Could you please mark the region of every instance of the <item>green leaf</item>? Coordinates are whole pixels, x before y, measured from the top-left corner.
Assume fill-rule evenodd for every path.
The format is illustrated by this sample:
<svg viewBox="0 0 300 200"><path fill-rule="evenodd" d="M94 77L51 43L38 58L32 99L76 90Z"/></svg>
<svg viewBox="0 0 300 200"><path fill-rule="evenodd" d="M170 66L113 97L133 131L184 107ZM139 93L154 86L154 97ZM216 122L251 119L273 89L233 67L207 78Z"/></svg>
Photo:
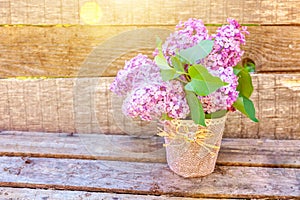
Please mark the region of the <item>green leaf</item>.
<svg viewBox="0 0 300 200"><path fill-rule="evenodd" d="M171 68L168 63L164 56L163 55L161 51L157 56L155 56L154 60L157 65L160 69L165 70L171 69Z"/></svg>
<svg viewBox="0 0 300 200"><path fill-rule="evenodd" d="M205 121L205 116L203 108L201 103L195 94L195 93L188 91L186 91L186 98L190 109L192 120L197 124L204 126L206 126Z"/></svg>
<svg viewBox="0 0 300 200"><path fill-rule="evenodd" d="M190 82L186 84L184 88L187 92L188 91L195 92L195 91L192 86L191 82Z"/></svg>
<svg viewBox="0 0 300 200"><path fill-rule="evenodd" d="M256 122L258 122L258 120L255 116L255 108L253 102L251 100L244 96L240 95L236 101L234 102L233 106L238 110L244 114L253 121Z"/></svg>
<svg viewBox="0 0 300 200"><path fill-rule="evenodd" d="M240 65L235 65L237 66L233 67L233 71L236 76L238 76L238 74L239 74L242 69L243 71L243 67Z"/></svg>
<svg viewBox="0 0 300 200"><path fill-rule="evenodd" d="M161 76L164 81L168 81L173 79L181 75L177 74L176 75L176 70L174 68L170 67L167 61L162 52L162 47L161 49L162 42L158 37L157 39L157 49L159 50L159 54L154 58L155 63L159 66L161 70L160 72Z"/></svg>
<svg viewBox="0 0 300 200"><path fill-rule="evenodd" d="M244 70L240 72L238 76L239 76L237 90L238 91L244 96L248 98L252 95L253 89L252 80L250 74L245 70Z"/></svg>
<svg viewBox="0 0 300 200"><path fill-rule="evenodd" d="M160 47L161 50L162 42L161 38L157 37L156 38L156 45L158 49Z"/></svg>
<svg viewBox="0 0 300 200"><path fill-rule="evenodd" d="M175 56L176 57L172 57L171 59L172 65L176 71L183 72L185 72L183 65L179 58Z"/></svg>
<svg viewBox="0 0 300 200"><path fill-rule="evenodd" d="M251 95L253 91L252 79L251 76L247 70L241 66L235 66L234 69L234 73L239 77L238 81L237 92L238 90L240 94L248 98L250 98Z"/></svg>
<svg viewBox="0 0 300 200"><path fill-rule="evenodd" d="M205 114L205 118L208 119L220 118L226 115L228 111L226 110L219 110L221 111L217 111L209 114Z"/></svg>
<svg viewBox="0 0 300 200"><path fill-rule="evenodd" d="M204 58L212 51L214 42L213 40L202 40L196 45L192 47L182 50L179 52L179 56L191 64L195 64L196 62L197 61Z"/></svg>
<svg viewBox="0 0 300 200"><path fill-rule="evenodd" d="M160 73L163 80L164 81L168 81L178 77L179 75L180 74L176 74L176 70L173 68L172 68L165 70L161 69Z"/></svg>
<svg viewBox="0 0 300 200"><path fill-rule="evenodd" d="M250 73L252 73L256 71L256 67L254 63L250 62L247 62L244 66L246 70Z"/></svg>
<svg viewBox="0 0 300 200"><path fill-rule="evenodd" d="M198 95L202 96L206 96L210 94L220 88L220 87L228 85L229 84L224 82L219 78L211 75L206 68L201 65L194 65L189 67L188 72L188 73L191 78L191 82L186 85L185 89L189 91L193 91Z"/></svg>
<svg viewBox="0 0 300 200"><path fill-rule="evenodd" d="M159 50L159 54L156 56L155 56L154 60L156 64L160 67L161 70L167 70L172 69L169 65L167 61L162 52L162 48L161 47L162 41L159 39L157 39L157 43L158 43L157 49Z"/></svg>

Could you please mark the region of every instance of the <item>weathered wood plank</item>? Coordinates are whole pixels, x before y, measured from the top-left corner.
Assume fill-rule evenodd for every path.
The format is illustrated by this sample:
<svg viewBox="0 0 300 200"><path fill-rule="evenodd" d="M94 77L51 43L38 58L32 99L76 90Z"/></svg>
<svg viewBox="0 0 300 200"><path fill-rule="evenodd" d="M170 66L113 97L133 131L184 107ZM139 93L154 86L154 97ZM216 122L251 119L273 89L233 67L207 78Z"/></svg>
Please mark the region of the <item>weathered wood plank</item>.
<svg viewBox="0 0 300 200"><path fill-rule="evenodd" d="M163 139L159 137L150 137L146 138L116 135L77 134L72 136L68 134L34 133L26 132L3 132L0 134L1 138L0 155L10 156L64 158L93 159L145 162L166 162L165 153L165 149L163 146ZM276 167L287 167L300 168L300 140L273 140L251 139L237 139L223 138L221 148L217 162L218 165L237 166L253 166Z"/></svg>
<svg viewBox="0 0 300 200"><path fill-rule="evenodd" d="M170 171L166 164L156 163L141 163L112 161L90 160L59 159L49 158L32 158L25 160L19 157L0 157L0 169L2 169L0 176L0 186L13 187L44 188L75 190L94 191L139 194L184 196L185 197L199 197L256 198L260 197L271 198L297 198L300 194L299 185L300 169L282 168L239 167L234 167L222 166L217 168L214 173L206 177L201 178L187 179L182 178Z"/></svg>
<svg viewBox="0 0 300 200"><path fill-rule="evenodd" d="M34 199L35 200L42 200L46 199L55 200L63 200L61 199L68 200L74 199L103 200L164 200L168 199L173 200L196 200L195 198L175 197L171 197L163 195L162 196L142 195L123 194L111 193L94 192L78 191L58 190L48 189L50 190L42 189L36 189L20 188L0 187L0 199L15 199L30 200ZM213 200L206 198L197 198L197 200Z"/></svg>
<svg viewBox="0 0 300 200"><path fill-rule="evenodd" d="M10 1L0 1L0 24L11 24L11 18L10 5Z"/></svg>
<svg viewBox="0 0 300 200"><path fill-rule="evenodd" d="M106 1L102 0L92 1L98 3L98 11L90 17L87 13L92 13L96 10L94 5L89 7L86 3L91 1L84 0L61 0L54 4L52 1L44 1L32 0L28 1L22 0L7 0L2 2L3 8L0 12L1 19L0 23L3 24L59 24L65 23L74 24L107 24L111 25L120 24L173 24L191 17L201 18L207 23L223 23L228 16L239 19L242 23L277 24L299 24L300 19L300 15L298 11L300 4L297 0L276 1L268 0L250 0L246 1L224 0L217 0L213 1L205 0L199 1L177 0L169 2L161 0L152 0L151 3L147 1L132 0L122 1ZM80 12L85 7L91 8L84 12Z"/></svg>
<svg viewBox="0 0 300 200"><path fill-rule="evenodd" d="M13 130L49 132L106 133L115 134L152 135L156 134L156 124L130 120L122 115L121 109L122 99L112 94L108 88L113 79L100 77L99 78L41 79L29 79L25 80L7 79L0 80L0 109L1 113L0 118L0 130ZM300 74L259 74L253 76L254 87L256 88L253 95L253 100L257 110L257 115L260 120L260 123L254 123L237 112L230 114L226 122L225 137L246 138L292 139L300 139L300 105L298 100L300 96ZM25 95L32 90L36 92L32 95ZM34 108L33 112L29 113L32 108Z"/></svg>
<svg viewBox="0 0 300 200"><path fill-rule="evenodd" d="M88 134L75 134L73 135L61 133L60 134L46 133L14 132L0 132L2 144L0 148L0 155L21 156L47 157L62 158L96 159L109 160L131 161L146 162L165 162L165 150L164 150L162 138L156 137L141 138L122 135L110 135Z"/></svg>
<svg viewBox="0 0 300 200"><path fill-rule="evenodd" d="M291 167L300 168L300 162L299 158L300 154L299 140L275 140L247 139L236 139L224 138L222 141L221 152L218 157L219 163L221 165L251 166L267 166L274 167L278 166L283 167Z"/></svg>
<svg viewBox="0 0 300 200"><path fill-rule="evenodd" d="M64 77L76 77L115 76L118 70L124 67L124 60L128 60L140 53L144 53L152 57L152 53L155 46L156 35L163 39L167 37L174 28L170 26L102 26L82 26L60 27L45 27L27 26L25 27L0 27L0 67L0 77L31 76ZM300 26L255 26L248 29L252 33L247 37L248 42L245 48L245 52L244 58L253 60L257 66L257 71L261 72L270 71L300 71L300 39L299 34L300 30ZM216 27L209 27L212 33Z"/></svg>

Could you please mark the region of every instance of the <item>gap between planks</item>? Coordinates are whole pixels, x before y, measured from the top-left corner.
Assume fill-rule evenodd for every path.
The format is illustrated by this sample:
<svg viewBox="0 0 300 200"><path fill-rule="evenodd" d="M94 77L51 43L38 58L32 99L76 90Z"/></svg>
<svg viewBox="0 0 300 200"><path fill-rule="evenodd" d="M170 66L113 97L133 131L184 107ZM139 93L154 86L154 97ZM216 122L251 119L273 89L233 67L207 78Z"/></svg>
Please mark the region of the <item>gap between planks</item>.
<svg viewBox="0 0 300 200"><path fill-rule="evenodd" d="M8 131L0 133L2 144L0 147L0 155L5 156L42 157L53 158L103 160L112 160L136 162L154 162L165 163L166 161L162 138L155 136L145 138L126 135L109 135L87 134L75 134L71 137L70 134L60 134L25 132L20 132ZM231 166L273 167L290 168L300 168L300 140L285 140L253 139L223 138L221 147L217 162L218 165Z"/></svg>

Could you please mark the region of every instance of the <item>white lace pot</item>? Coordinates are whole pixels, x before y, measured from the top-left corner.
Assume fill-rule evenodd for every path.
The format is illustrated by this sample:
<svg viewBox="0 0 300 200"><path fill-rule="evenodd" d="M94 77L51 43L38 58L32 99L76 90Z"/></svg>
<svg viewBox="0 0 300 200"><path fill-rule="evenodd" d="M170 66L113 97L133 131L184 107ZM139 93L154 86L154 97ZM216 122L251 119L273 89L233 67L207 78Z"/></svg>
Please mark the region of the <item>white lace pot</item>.
<svg viewBox="0 0 300 200"><path fill-rule="evenodd" d="M164 126L164 131L172 136L165 137L166 153L167 158L167 162L171 170L177 174L184 177L196 177L205 176L213 172L215 167L217 157L221 143L223 133L226 119L226 116L220 118L214 119L206 119L206 123L207 127L200 126L195 124L192 120L179 120L167 122Z"/></svg>

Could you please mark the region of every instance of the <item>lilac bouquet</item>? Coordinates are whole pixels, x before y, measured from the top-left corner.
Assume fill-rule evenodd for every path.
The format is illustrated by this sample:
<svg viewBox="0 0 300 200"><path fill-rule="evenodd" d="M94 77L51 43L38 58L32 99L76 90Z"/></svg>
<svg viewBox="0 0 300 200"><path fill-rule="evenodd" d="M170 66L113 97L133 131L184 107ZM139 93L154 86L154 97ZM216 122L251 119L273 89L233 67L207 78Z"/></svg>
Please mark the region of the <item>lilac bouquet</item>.
<svg viewBox="0 0 300 200"><path fill-rule="evenodd" d="M245 35L249 34L246 27L242 27L236 20L228 19L228 24L218 28L215 34L209 35L207 29L201 20L191 18L185 22L179 23L176 27L176 31L169 36L163 44L158 38L157 47L154 52L154 60L140 54L125 63L124 69L119 71L115 79L109 88L116 94L125 97L122 108L123 113L127 116L149 121L156 119L162 120L181 119L191 117L196 124L205 126L205 119L222 117L229 111L239 110L253 121L257 122L254 105L250 99L253 89L251 77L246 67L239 65L243 52L240 46L245 44Z"/></svg>

